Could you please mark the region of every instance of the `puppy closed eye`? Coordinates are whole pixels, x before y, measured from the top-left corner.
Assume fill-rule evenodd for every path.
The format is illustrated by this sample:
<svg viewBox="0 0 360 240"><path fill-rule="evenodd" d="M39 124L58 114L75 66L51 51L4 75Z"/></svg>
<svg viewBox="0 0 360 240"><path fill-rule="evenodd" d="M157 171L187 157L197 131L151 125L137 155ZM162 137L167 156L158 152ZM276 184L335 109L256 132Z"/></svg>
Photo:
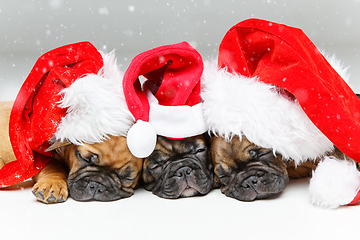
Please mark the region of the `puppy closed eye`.
<svg viewBox="0 0 360 240"><path fill-rule="evenodd" d="M252 159L257 158L258 154L256 150L252 149L253 150L249 150L249 152L248 152L250 156Z"/></svg>
<svg viewBox="0 0 360 240"><path fill-rule="evenodd" d="M149 165L149 170L155 170L157 168L161 167L161 165L156 163L154 164Z"/></svg>
<svg viewBox="0 0 360 240"><path fill-rule="evenodd" d="M273 151L270 151L272 150L261 148L257 149L250 149L248 152L249 156L250 154L251 159L259 159L260 157L269 153Z"/></svg>
<svg viewBox="0 0 360 240"><path fill-rule="evenodd" d="M203 147L196 149L196 153L201 153L206 151L206 147Z"/></svg>
<svg viewBox="0 0 360 240"><path fill-rule="evenodd" d="M89 164L96 165L96 164L98 160L98 155L94 154L91 154L87 157L82 156L81 154L77 149L75 152L78 159L83 161Z"/></svg>
<svg viewBox="0 0 360 240"><path fill-rule="evenodd" d="M206 153L207 149L207 147L205 146L200 146L202 145L198 146L195 148L191 150L192 154L199 155L197 154L202 155L205 153Z"/></svg>

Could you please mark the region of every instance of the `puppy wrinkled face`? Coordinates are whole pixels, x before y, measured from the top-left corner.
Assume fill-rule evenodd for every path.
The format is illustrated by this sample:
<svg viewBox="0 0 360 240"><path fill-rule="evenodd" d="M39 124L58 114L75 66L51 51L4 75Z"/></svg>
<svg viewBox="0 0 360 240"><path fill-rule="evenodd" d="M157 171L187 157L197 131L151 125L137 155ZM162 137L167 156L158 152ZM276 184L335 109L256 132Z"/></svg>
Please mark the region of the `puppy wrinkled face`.
<svg viewBox="0 0 360 240"><path fill-rule="evenodd" d="M93 200L100 201L111 201L123 198L129 197L133 194L138 182L142 168L142 160L133 156L127 148L126 138L121 136L117 137L111 136L110 138L100 143L79 145L71 145L64 150L63 154L65 155L63 158L66 162L69 168L69 174L67 182L70 196L74 199L80 201L89 201Z"/></svg>
<svg viewBox="0 0 360 240"><path fill-rule="evenodd" d="M181 197L188 197L207 194L211 189L213 185L213 169L209 157L207 143L203 135L198 135L198 136L177 140L168 139L164 137L158 136L156 146L154 151L149 157L144 160L143 175L144 187L159 197L173 199Z"/></svg>
<svg viewBox="0 0 360 240"><path fill-rule="evenodd" d="M274 155L271 149L261 148L247 140L244 135L240 141L239 137L235 137L229 142L220 137L216 137L212 138L211 152L215 175L221 184L221 191L227 196L243 201L249 201L266 198L279 193L285 188L288 182L288 176L285 163L280 155Z"/></svg>

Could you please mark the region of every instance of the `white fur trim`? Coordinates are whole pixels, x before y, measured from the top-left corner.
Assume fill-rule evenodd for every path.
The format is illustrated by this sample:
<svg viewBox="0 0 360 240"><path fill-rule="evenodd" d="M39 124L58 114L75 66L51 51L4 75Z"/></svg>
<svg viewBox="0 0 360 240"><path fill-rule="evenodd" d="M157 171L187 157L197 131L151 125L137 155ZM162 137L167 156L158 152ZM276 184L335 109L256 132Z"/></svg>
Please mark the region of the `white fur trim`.
<svg viewBox="0 0 360 240"><path fill-rule="evenodd" d="M173 138L184 138L198 135L202 134L207 131L207 128L203 116L203 112L202 103L197 104L193 106L181 105L183 106L166 106L160 105L154 95L147 89L146 92L150 105L149 122L154 128L157 134L163 136Z"/></svg>
<svg viewBox="0 0 360 240"><path fill-rule="evenodd" d="M344 81L348 83L349 77L350 79L350 75L347 71L349 67L346 67L344 66L342 61L336 58L335 54L329 55L331 54L324 53L323 54L329 63L334 69L344 80Z"/></svg>
<svg viewBox="0 0 360 240"><path fill-rule="evenodd" d="M272 148L274 152L278 152L286 159L292 158L296 164L309 159L314 159L325 154L327 152L333 151L333 144L329 141L325 135L321 133L305 114L297 101L292 101L282 96L276 92L276 87L269 84L258 82L256 78L249 78L239 75L234 75L227 72L223 69L218 69L216 63L205 63L205 68L202 81L202 91L201 95L204 101L203 105L204 109L204 117L209 130L214 133L229 139L236 135L240 136L245 135L249 140L257 145L267 148Z"/></svg>
<svg viewBox="0 0 360 240"><path fill-rule="evenodd" d="M360 188L360 173L357 169L355 163L344 160L340 160L333 157L326 157L322 162L321 161L314 172L313 170L313 176L310 181L309 191L312 203L317 206L329 208L335 208L341 205L348 205L355 197Z"/></svg>
<svg viewBox="0 0 360 240"><path fill-rule="evenodd" d="M129 129L133 124L134 120L132 115L128 109L122 89L122 74L116 64L116 60L113 51L107 55L103 55L104 67L100 70L98 74L89 74L77 80L68 88L61 91L63 98L58 106L64 108L68 108L66 116L61 121L55 134L55 138L62 141L67 140L75 144L102 142L108 135L119 136L126 136Z"/></svg>

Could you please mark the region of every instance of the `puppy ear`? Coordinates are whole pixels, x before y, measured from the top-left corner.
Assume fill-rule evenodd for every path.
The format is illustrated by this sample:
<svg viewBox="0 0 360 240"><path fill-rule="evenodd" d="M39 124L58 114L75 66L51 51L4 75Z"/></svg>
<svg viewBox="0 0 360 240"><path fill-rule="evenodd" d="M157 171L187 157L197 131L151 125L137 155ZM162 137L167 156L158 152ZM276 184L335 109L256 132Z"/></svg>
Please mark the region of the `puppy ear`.
<svg viewBox="0 0 360 240"><path fill-rule="evenodd" d="M66 140L64 141L63 141L57 140L59 141L54 142L50 147L45 150L45 152L49 152L57 149L61 147L66 146L72 144L71 142Z"/></svg>

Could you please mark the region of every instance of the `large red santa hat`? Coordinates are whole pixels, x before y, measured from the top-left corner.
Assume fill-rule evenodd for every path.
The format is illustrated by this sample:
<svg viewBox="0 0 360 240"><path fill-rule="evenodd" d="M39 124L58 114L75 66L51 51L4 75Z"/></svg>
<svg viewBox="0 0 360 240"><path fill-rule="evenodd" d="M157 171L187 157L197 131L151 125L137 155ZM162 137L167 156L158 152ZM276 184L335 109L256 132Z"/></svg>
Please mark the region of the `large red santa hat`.
<svg viewBox="0 0 360 240"><path fill-rule="evenodd" d="M125 73L123 81L123 87L126 101L129 109L135 118L136 122L129 131L127 137L128 146L133 155L139 157L147 157L153 152L156 142L156 136L159 135L174 139L179 139L194 136L206 132L206 126L202 114L202 104L200 101L200 82L203 69L203 63L200 54L186 42L182 42L177 44L167 45L155 48L141 53L134 58ZM146 81L141 86L140 76L144 77Z"/></svg>
<svg viewBox="0 0 360 240"><path fill-rule="evenodd" d="M75 144L101 142L110 135L119 136L126 136L128 130L134 122L131 114L127 108L122 89L122 74L116 64L116 60L113 53L107 54L101 54L90 42L81 42L60 47L46 53L39 58L22 86L15 100L10 117L9 130L10 139L16 159L17 160L6 164L0 171L0 187L6 187L23 181L37 174L52 158L52 153L45 150L55 141L68 141Z"/></svg>
<svg viewBox="0 0 360 240"><path fill-rule="evenodd" d="M211 131L228 139L235 135L241 136L245 135L251 142L263 147L270 148L283 155L284 159L291 160L298 164L309 159L316 159L333 150L333 145L355 160L360 162L360 101L341 76L346 77L346 71L336 59L330 58L330 64L305 34L299 29L263 20L249 19L235 25L227 32L220 45L219 49L218 64L206 64L203 79L202 97L204 101L204 116L208 126ZM356 202L360 186L360 176L354 164L350 164L346 161L341 161L327 158L324 164L320 164L315 172L310 185L310 191L314 204L331 207ZM334 165L337 167L326 167L332 170L322 170L325 166ZM342 178L332 178L342 174ZM341 180L351 176L351 180Z"/></svg>

